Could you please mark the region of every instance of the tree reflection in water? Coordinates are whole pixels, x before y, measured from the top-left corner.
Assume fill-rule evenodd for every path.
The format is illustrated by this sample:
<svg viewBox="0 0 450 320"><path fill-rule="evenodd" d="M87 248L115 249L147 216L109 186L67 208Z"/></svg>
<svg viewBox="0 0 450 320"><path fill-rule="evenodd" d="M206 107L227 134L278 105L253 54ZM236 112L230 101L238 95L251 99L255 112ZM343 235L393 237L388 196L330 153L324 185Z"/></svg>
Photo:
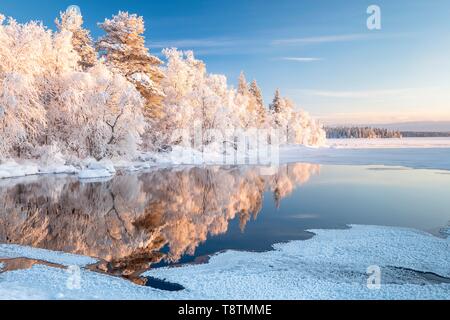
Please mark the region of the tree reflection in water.
<svg viewBox="0 0 450 320"><path fill-rule="evenodd" d="M237 217L243 231L251 218L256 219L261 210L264 192L271 191L277 204L298 186L308 181L311 176L319 173L320 166L311 164L293 164L279 167L277 172L271 176L262 176L257 167L213 167L158 170L134 175L120 175L107 182L82 183L74 178L43 177L29 183L6 184L0 187L0 242L17 244L83 255L97 258L101 261L91 268L97 271L128 278L139 284L145 284L145 280L138 277L153 264L163 261L176 263L183 255L194 255L196 248L209 237L226 233L230 222Z"/></svg>

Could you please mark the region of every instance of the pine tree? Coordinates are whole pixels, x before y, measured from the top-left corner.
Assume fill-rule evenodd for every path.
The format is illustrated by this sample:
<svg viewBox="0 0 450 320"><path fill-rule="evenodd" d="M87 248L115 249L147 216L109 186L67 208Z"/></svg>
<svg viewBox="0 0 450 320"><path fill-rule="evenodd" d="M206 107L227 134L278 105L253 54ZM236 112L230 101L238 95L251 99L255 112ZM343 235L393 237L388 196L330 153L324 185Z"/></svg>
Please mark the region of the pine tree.
<svg viewBox="0 0 450 320"><path fill-rule="evenodd" d="M249 92L248 85L245 75L243 71L241 71L239 78L238 90L238 94L242 95L243 96L248 96Z"/></svg>
<svg viewBox="0 0 450 320"><path fill-rule="evenodd" d="M90 32L82 27L83 23L83 19L81 14L76 7L71 7L65 11L60 13L60 20L56 19L55 23L60 31L68 31L72 33L72 41L73 49L79 54L80 58L78 63L81 68L85 71L92 67L96 64L97 60L97 54L94 48L92 39L90 35Z"/></svg>
<svg viewBox="0 0 450 320"><path fill-rule="evenodd" d="M278 88L275 93L275 96L271 105L270 106L270 110L275 113L281 113L283 108L283 99L281 96L280 91Z"/></svg>
<svg viewBox="0 0 450 320"><path fill-rule="evenodd" d="M119 11L120 12L111 19L107 19L98 25L107 33L97 42L97 47L102 53L110 67L125 76L138 90L146 101L145 110L145 116L149 119L155 120L163 118L162 102L164 94L160 86L160 83L164 76L160 68L162 61L158 58L150 54L149 50L145 45L145 38L143 34L145 30L143 17Z"/></svg>
<svg viewBox="0 0 450 320"><path fill-rule="evenodd" d="M260 125L266 122L266 110L264 106L264 103L261 90L258 85L255 79L254 81L252 82L249 90L251 94L255 100L256 104L256 109L258 117L258 121Z"/></svg>

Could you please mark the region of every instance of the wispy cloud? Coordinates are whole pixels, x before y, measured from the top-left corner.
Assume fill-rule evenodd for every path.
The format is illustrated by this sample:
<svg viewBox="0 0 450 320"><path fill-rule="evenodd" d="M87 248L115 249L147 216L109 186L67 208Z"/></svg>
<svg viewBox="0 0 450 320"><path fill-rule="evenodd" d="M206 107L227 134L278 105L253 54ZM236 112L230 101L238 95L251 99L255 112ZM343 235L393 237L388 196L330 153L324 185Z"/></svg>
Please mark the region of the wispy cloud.
<svg viewBox="0 0 450 320"><path fill-rule="evenodd" d="M413 122L420 122L424 123L429 122L434 122L438 119L443 122L450 121L450 114L443 112L429 112L427 113L419 111L401 112L397 112L393 111L389 112L384 111L382 112L359 112L337 113L315 114L315 115L324 125L373 125L380 126L380 124Z"/></svg>
<svg viewBox="0 0 450 320"><path fill-rule="evenodd" d="M161 42L153 42L149 44L153 48L166 48L173 47L186 49L187 48L191 49L192 48L206 48L229 47L234 46L244 43L240 40L230 39L180 39L176 40L172 40Z"/></svg>
<svg viewBox="0 0 450 320"><path fill-rule="evenodd" d="M381 88L366 90L313 90L291 89L290 94L310 108L318 110L314 115L320 118L324 123L333 124L370 123L397 122L419 120L423 120L450 119L450 112L448 109L448 104L450 100L450 91L448 87L438 87L423 87Z"/></svg>
<svg viewBox="0 0 450 320"><path fill-rule="evenodd" d="M299 62L311 62L320 61L324 60L322 58L314 57L283 57L278 60L290 61Z"/></svg>
<svg viewBox="0 0 450 320"><path fill-rule="evenodd" d="M345 42L360 41L365 40L386 39L407 38L415 36L415 33L356 33L352 34L330 35L304 37L277 39L272 41L271 44L276 46L277 45L296 45L319 44L328 43Z"/></svg>
<svg viewBox="0 0 450 320"><path fill-rule="evenodd" d="M183 50L193 50L196 52L200 52L204 55L244 54L253 53L264 53L277 48L277 46L301 45L316 44L339 42L346 42L370 39L381 39L404 36L407 34L351 34L331 35L297 38L291 38L270 40L254 38L213 37L209 38L197 38L175 39L164 41L153 41L149 42L149 47L155 50L174 47ZM303 62L309 62L323 60L323 59L315 57L285 57L281 60Z"/></svg>
<svg viewBox="0 0 450 320"><path fill-rule="evenodd" d="M200 38L196 39L177 39L157 42L151 42L151 47L156 48L165 48L169 47L186 48L206 48L229 47L253 44L257 43L261 45L267 44L267 42L256 41L253 39L242 39L220 38ZM293 38L272 40L271 44L277 45L280 44L284 45L295 44L321 43L334 42L342 42L360 40L369 38L369 34L349 34L345 35L334 35L313 37Z"/></svg>
<svg viewBox="0 0 450 320"><path fill-rule="evenodd" d="M315 43L320 44L320 43L341 42L346 42L360 40L368 39L370 34L346 34L342 35L338 35L318 36L312 37L292 38L272 40L272 45L283 45L304 44L311 44Z"/></svg>
<svg viewBox="0 0 450 320"><path fill-rule="evenodd" d="M439 88L399 88L397 89L369 90L351 91L337 91L315 90L298 90L301 94L313 96L332 98L343 98L356 99L377 98L397 96L406 96L404 95L416 96L419 94L424 94L434 92Z"/></svg>

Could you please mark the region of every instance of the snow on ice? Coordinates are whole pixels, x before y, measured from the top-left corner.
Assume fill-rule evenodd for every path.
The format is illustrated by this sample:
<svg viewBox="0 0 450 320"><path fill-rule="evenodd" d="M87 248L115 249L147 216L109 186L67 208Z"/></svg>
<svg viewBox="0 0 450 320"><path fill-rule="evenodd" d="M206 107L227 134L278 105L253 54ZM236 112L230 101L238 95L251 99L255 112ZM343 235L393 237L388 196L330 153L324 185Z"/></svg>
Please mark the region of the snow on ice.
<svg viewBox="0 0 450 320"><path fill-rule="evenodd" d="M403 228L368 226L352 226L346 230L311 230L316 234L312 239L275 245L273 251L260 253L229 251L213 256L207 264L150 270L147 275L179 284L187 288L183 291L169 292L135 285L122 279L99 274L81 269L81 284L78 290L67 289L68 271L35 264L31 269L6 272L0 275L0 298L7 299L215 299L448 299L450 295L450 283L444 279L450 279L450 241L438 238L423 232ZM381 267L381 286L379 290L368 287L368 268L375 265ZM46 258L50 254L38 255L32 249L16 247L14 255ZM64 254L53 253L52 262L69 262ZM438 281L425 277L430 273L444 280ZM5 246L0 246L0 257L5 255Z"/></svg>

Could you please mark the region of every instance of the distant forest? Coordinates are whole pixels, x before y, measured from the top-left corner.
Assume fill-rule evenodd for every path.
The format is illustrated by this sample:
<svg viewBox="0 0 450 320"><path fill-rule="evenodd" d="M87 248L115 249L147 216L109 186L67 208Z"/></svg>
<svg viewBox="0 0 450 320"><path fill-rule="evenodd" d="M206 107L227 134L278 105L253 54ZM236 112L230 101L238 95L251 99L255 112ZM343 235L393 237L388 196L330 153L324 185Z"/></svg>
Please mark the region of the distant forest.
<svg viewBox="0 0 450 320"><path fill-rule="evenodd" d="M385 129L381 128L363 127L325 127L326 133L328 139L355 139L364 138L368 139L381 138L423 137L450 137L450 132L426 132L404 131L398 131Z"/></svg>
<svg viewBox="0 0 450 320"><path fill-rule="evenodd" d="M393 131L385 129L368 127L327 127L325 128L328 139L347 139L352 138L356 139L361 138L401 138L402 136L401 132L397 131Z"/></svg>
<svg viewBox="0 0 450 320"><path fill-rule="evenodd" d="M405 131L401 131L402 137L450 137L450 132L423 132Z"/></svg>

